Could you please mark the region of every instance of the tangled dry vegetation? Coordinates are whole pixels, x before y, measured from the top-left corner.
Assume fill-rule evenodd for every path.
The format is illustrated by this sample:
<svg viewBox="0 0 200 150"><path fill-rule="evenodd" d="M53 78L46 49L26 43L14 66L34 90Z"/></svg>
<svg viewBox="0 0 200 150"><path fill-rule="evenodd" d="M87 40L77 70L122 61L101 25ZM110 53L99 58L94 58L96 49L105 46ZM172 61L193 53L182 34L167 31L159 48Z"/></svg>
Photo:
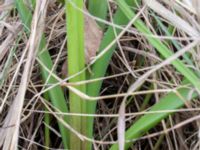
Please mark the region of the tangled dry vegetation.
<svg viewBox="0 0 200 150"><path fill-rule="evenodd" d="M113 31L117 29L123 32L115 32L114 44L117 45L110 61L105 75L97 78L86 78L85 84L96 82L94 80L103 81L99 95L88 95L75 90L73 84L68 84L67 62L68 54L66 45L67 41L65 7L63 2L54 0L36 0L36 8L34 9L30 1L25 1L29 10L33 15L31 22L31 28L26 27L19 14L14 0L5 0L0 2L0 116L0 148L9 149L28 149L32 150L43 149L64 149L62 136L59 128L58 121L63 115L68 117L77 115L88 116L92 114L68 112L63 113L59 112L53 102L49 101L48 88L55 84L60 85L65 97L67 108L70 108L69 89L85 99L98 101L95 115L94 124L93 137L84 136L83 133L75 132L73 126L69 124L65 125L68 130L73 132L81 139L92 143L94 149L115 149L117 143L120 149L126 148L135 149L149 149L156 150L161 149L188 150L190 149L195 150L200 148L200 125L199 118L200 106L198 95L200 88L200 51L199 47L200 33L200 2L197 0L144 0L133 7L128 7L137 14L132 17L128 10L123 10L122 0L106 0L107 10L106 21L96 16L92 15L88 8L89 1L85 2L86 8L83 9L85 21L84 36L86 50L85 54L87 70L89 74L93 74L91 67L103 54L98 51L100 45L109 27L113 27ZM41 60L38 56L38 51L43 32L46 39L46 48L50 55L53 62L53 69L48 72L56 78L57 82L53 84L49 84L42 79L41 66ZM126 13L129 23L121 25L113 23L113 17L119 7ZM164 51L167 49L151 39L157 39L171 51ZM147 115L146 119L141 120L140 124L133 126L143 115ZM139 23L135 21L139 18L145 25L146 29ZM162 111L150 114L148 119L148 111L152 109L154 111ZM134 126L133 130L125 134L125 130ZM139 135L131 135L135 129ZM157 121L153 122L155 116L158 115ZM45 115L48 115L49 121L45 120ZM177 104L177 96L181 102ZM144 123L150 125L143 128ZM111 46L106 45L108 51ZM175 94L170 97L170 93ZM123 143L133 143L128 145ZM166 103L162 103L164 99ZM63 123L61 118L60 123Z"/></svg>

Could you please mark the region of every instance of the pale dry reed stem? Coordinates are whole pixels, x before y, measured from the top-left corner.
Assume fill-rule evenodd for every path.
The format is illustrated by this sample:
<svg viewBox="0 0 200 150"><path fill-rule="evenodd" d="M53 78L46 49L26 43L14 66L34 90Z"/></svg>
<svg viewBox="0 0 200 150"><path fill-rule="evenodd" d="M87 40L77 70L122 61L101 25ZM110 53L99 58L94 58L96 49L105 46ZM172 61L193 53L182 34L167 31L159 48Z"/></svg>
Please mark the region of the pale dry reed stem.
<svg viewBox="0 0 200 150"><path fill-rule="evenodd" d="M23 107L25 94L26 94L27 87L32 70L33 64L34 63L37 52L37 50L39 46L44 26L44 22L46 11L47 5L47 1L45 0L38 0L37 2L36 9L34 13L34 17L33 17L31 33L28 46L29 50L27 55L27 59L22 76L19 89L17 94L15 98L5 119L5 121L3 127L12 126L8 129L1 129L0 131L0 135L4 135L0 142L0 147L3 146L3 150L9 150L7 149L16 150L18 149L18 143L19 131L21 114Z"/></svg>

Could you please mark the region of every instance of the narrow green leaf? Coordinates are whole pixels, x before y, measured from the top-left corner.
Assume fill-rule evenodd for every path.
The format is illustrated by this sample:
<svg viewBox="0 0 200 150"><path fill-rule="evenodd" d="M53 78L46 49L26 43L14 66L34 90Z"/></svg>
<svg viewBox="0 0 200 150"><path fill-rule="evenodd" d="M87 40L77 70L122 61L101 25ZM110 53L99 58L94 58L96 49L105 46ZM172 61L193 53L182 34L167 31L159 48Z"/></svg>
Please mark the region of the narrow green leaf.
<svg viewBox="0 0 200 150"><path fill-rule="evenodd" d="M68 112L67 107L64 95L61 87L59 86L57 86L48 91L49 97L52 102L54 106L62 112ZM31 27L32 15L29 9L27 8L22 0L16 0L15 3L15 4L20 15L20 17L23 23L25 28L24 28L27 32L29 35L30 27ZM44 36L43 37L40 44L40 45L39 56L38 56L42 63L44 64L50 71L53 66L53 64L50 56L47 50L46 49L46 42ZM69 138L68 130L60 123L58 122L59 127L62 138L63 144L66 149L68 148L68 144ZM47 82L49 85L57 83L57 80L53 77L51 75L48 81L45 81L48 79L49 75L48 71L46 71L46 69L41 66L40 67L44 83ZM66 116L65 115L64 119L67 123L68 120ZM41 54L40 52L41 50L42 52Z"/></svg>
<svg viewBox="0 0 200 150"><path fill-rule="evenodd" d="M161 111L166 110L166 112L159 113L155 113L147 114L143 116L127 130L125 136L126 140L135 140L145 134L148 130L152 128L159 123L159 122L170 114L172 114L172 112L167 112L167 110L175 110L183 106L186 102L187 101L191 100L196 97L197 97L197 93L195 93L191 94L192 91L191 88L179 88L176 93L172 92L168 93L167 95L162 98L161 98L159 102L153 106L149 112ZM125 149L127 149L135 142L133 141L125 144ZM118 150L118 144L114 144L110 149L111 150ZM178 96L177 94L178 92Z"/></svg>
<svg viewBox="0 0 200 150"><path fill-rule="evenodd" d="M68 75L70 76L75 74L79 72L84 69L85 65L85 61L84 38L84 17L83 13L73 6L76 5L78 8L83 10L84 6L84 4L83 0L74 0L70 1L66 0L66 5L67 27L67 33L68 39L67 43L68 47L67 54L68 52ZM86 102L80 97L72 92L69 92L70 110L71 113L85 113L86 111ZM70 119L70 123L73 128L80 133L81 133L85 134L87 129L86 126L86 118L75 116L71 116ZM85 147L85 142L82 142L74 133L70 133L70 149L75 150L80 150L80 149ZM76 82L85 80L85 73L81 73L81 74L69 80L69 82ZM77 87L80 91L85 92L86 92L86 85L82 85Z"/></svg>
<svg viewBox="0 0 200 150"><path fill-rule="evenodd" d="M116 47L116 44L115 44L99 59L98 59L92 67L92 72L90 76L90 79L96 79L104 76L105 74L111 58ZM104 35L104 36L101 43L99 51L101 52L104 49L114 40L116 36L115 36L113 27L111 26L110 26ZM95 82L88 84L87 89L87 94L91 96L98 96L101 88L102 82L103 81L97 81L99 82ZM113 22L118 25L125 25L128 23L128 19L126 17L120 9L118 9L114 16ZM96 109L96 102L87 101L87 113L94 114ZM93 135L93 123L94 119L93 117L89 117L88 120L88 131L87 135L90 137L94 136ZM134 0L127 0L127 3L134 7L136 5L136 1ZM121 30L117 29L116 30L117 34L119 34ZM91 149L91 144L90 147L87 149Z"/></svg>
<svg viewBox="0 0 200 150"><path fill-rule="evenodd" d="M108 7L107 2L107 0L90 0L88 1L89 5L88 9L90 13L94 16L95 16L104 20L106 20ZM99 26L103 29L105 28L105 24L100 22L98 22Z"/></svg>
<svg viewBox="0 0 200 150"><path fill-rule="evenodd" d="M189 88L181 88L175 93L173 92L169 93L164 97L156 104L152 107L150 111L172 110L178 109L179 108L183 106L185 102L184 100L191 100L198 95L194 92L191 96L191 89ZM126 140L132 140L136 139L140 137L166 117L170 114L172 113L169 112L162 112L164 113L147 114L142 117L126 131L126 135L125 136ZM179 60L176 60L171 63L176 67L176 69L179 71L199 90L199 80L195 74L189 69ZM163 44L162 44L160 40L151 37L147 37L148 41L162 54L165 58L171 57L170 56L174 54ZM130 20L132 18L136 15L131 11L127 4L123 1L117 0L119 6ZM142 21L138 19L134 24L137 29L141 32L149 35L153 35L152 34L148 28L146 27ZM112 150L117 150L119 145L115 144L109 149ZM134 143L135 142L131 142L126 144L124 149L128 149L130 145ZM179 93L178 95L176 94Z"/></svg>
<svg viewBox="0 0 200 150"><path fill-rule="evenodd" d="M200 92L200 81L198 77L197 77L195 73L194 73L179 60L177 59L178 60L174 60L172 63L177 70L182 73L182 75L192 83L196 89ZM154 46L157 50L163 57L167 58L173 55L173 52L166 47L158 38L154 38L149 36L147 36L147 39L152 46ZM135 17L136 15L130 8L128 4L125 1L117 0L117 2L119 6L123 12L127 17L127 18L131 19ZM144 34L150 35L154 35L151 32L140 19L137 19L133 24L138 30Z"/></svg>

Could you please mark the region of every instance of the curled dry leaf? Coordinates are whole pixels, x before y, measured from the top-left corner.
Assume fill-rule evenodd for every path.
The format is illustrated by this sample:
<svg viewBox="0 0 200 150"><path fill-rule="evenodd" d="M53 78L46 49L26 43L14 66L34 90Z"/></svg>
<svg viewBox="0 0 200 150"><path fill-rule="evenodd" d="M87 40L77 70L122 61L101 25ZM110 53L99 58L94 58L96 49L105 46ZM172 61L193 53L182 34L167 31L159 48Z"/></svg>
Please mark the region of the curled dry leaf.
<svg viewBox="0 0 200 150"><path fill-rule="evenodd" d="M85 16L85 50L86 62L88 63L90 62L92 58L96 56L96 52L97 52L100 45L103 33L102 32L97 24L95 20L94 20L90 17L89 16ZM85 10L87 11L86 8Z"/></svg>
<svg viewBox="0 0 200 150"><path fill-rule="evenodd" d="M101 41L103 34L102 30L99 27L94 19L86 15L85 15L84 19L85 19L84 29L85 33L84 32L85 48L85 55L86 63L90 63L91 59L96 56L96 52L98 51ZM62 75L64 78L67 74L67 61L65 61L62 67ZM84 11L88 12L86 8L84 8Z"/></svg>

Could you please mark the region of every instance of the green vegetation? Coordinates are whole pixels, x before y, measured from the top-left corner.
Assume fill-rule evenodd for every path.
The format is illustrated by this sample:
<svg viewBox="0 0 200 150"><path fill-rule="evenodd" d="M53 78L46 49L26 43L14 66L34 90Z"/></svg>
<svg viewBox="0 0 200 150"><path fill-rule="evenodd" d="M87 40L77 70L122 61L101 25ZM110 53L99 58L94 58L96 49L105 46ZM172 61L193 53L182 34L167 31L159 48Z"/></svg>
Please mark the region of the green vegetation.
<svg viewBox="0 0 200 150"><path fill-rule="evenodd" d="M64 94L61 87L57 86L48 91L48 93L49 97L52 102L54 106L62 112L66 112L68 111L65 98L64 99ZM23 1L19 0L17 0L15 1L16 7L25 26L24 29L27 30L27 34L29 34L30 29L31 25L32 15L30 11L26 6ZM50 56L47 50L46 49L46 44L44 36L43 35L43 39L41 41L39 54L38 56L43 65L50 70L53 66L53 64ZM51 84L57 83L57 80L49 74L49 73L45 68L41 66L41 72L43 79L44 83ZM61 136L62 134L63 143L65 148L68 148L69 136L68 130L62 125L63 124L58 122L60 130ZM64 118L67 123L67 117L64 117ZM41 52L42 50L42 54Z"/></svg>
<svg viewBox="0 0 200 150"><path fill-rule="evenodd" d="M53 109L60 119L63 119L64 123L57 118L57 122L53 122L54 118L50 113L48 108L40 104L36 105L35 110L38 114L44 111L44 116L40 117L43 121L38 128L45 137L40 139L37 146L46 145L42 147L46 149L52 147L56 147L75 150L91 150L95 147L100 150L102 145L103 149L118 150L119 148L117 138L116 125L118 127L116 113L120 107L121 97L116 94L126 93L130 94L131 87L141 80L144 74L163 61L174 56L184 48L195 40L176 40L175 36L188 38L187 33L177 27L166 18L158 14L153 10L146 16L140 0L118 0L114 1L100 0L59 0L51 3L50 9L56 12L51 12L47 19L47 25L54 24L55 14L59 14L60 23L51 38L57 35L62 35L60 39L53 43L49 39L49 33L45 30L51 30L49 26L46 27L42 36L37 57L38 61L34 65L36 71L39 70L40 76L33 81L30 78L31 89L36 81L41 79L39 86L34 87L34 91L42 91L49 88L42 96ZM136 92L131 96L127 96L126 110L125 114L132 111L146 114L129 119L129 123L126 127L125 136L126 143L124 149L127 149L134 145L143 135L149 133L151 129L157 129L158 124L169 116L175 114L175 111L197 98L200 91L200 82L198 66L198 62L195 60L198 53L195 53L196 45L192 47L192 53L187 52L169 62L169 65L153 71L152 78L145 78L138 87L134 87L131 93ZM37 1L30 1L16 0L14 3L14 9L13 16L18 15L23 25L22 31L15 42L17 46L13 46L5 62L5 67L2 72L3 80L0 80L0 87L5 88L4 85L8 79L7 75L16 55L15 53L19 51L17 47L24 38L30 38L31 24L34 22L33 17ZM97 26L103 31L103 36L99 47L96 56L87 64L85 47L87 40L85 32L93 32L85 30L85 16L88 12L96 22ZM57 50L63 37L67 39L66 47L58 63L54 65L54 58L57 57ZM71 90L65 90L63 86L69 87L69 85L81 93L93 98L99 97L99 108L96 101L92 101L81 96ZM58 84L62 71L62 66L68 71L66 75L69 79L62 83ZM161 136L158 143L152 141L153 146L158 148L165 139ZM108 95L113 99L101 100L101 94ZM102 114L109 113L107 118L101 117L95 117L95 114ZM33 92L27 88L29 98L34 96ZM182 14L177 10L172 12L181 18ZM157 88L163 90L169 88L162 95ZM110 145L104 143L111 140L116 141ZM170 39L159 38L164 35L172 38ZM101 79L111 75L109 81ZM52 137L54 133L58 136L55 141ZM33 140L38 138L40 134L35 134ZM50 46L54 47L52 52L48 51ZM118 48L125 51L118 54ZM151 58L153 55L160 60L155 60ZM67 65L63 65L63 61L67 61ZM114 113L116 118L111 118ZM110 125L104 127L104 123ZM172 10L176 9L169 5ZM125 75L127 68L129 72ZM66 124L71 126L68 129ZM129 51L125 49L129 46ZM117 74L125 73L121 76ZM75 134L73 130L80 134ZM2 143L0 139L0 149ZM167 6L167 2L163 2ZM27 137L31 137L29 133ZM124 81L119 81L123 78ZM106 130L101 132L105 128Z"/></svg>

